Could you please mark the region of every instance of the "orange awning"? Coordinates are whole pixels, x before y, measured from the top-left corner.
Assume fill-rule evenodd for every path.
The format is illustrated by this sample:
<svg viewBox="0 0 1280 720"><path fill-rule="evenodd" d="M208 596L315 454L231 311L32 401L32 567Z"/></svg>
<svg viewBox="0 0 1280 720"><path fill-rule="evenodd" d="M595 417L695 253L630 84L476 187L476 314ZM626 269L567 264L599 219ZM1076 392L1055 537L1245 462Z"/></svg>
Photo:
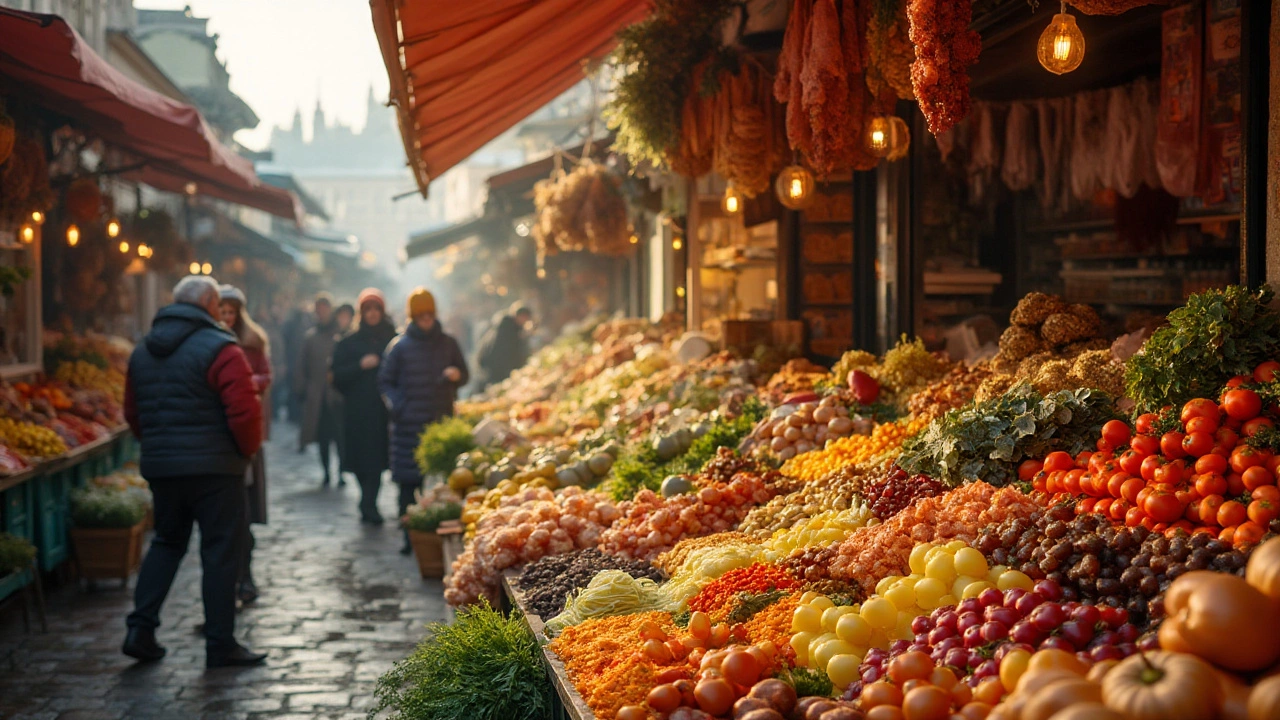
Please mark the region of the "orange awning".
<svg viewBox="0 0 1280 720"><path fill-rule="evenodd" d="M429 182L584 78L583 60L601 58L613 48L618 30L644 18L650 9L647 0L473 0L445 3L422 0L370 0L374 25L388 71L408 159L424 197Z"/></svg>
<svg viewBox="0 0 1280 720"><path fill-rule="evenodd" d="M294 194L262 182L256 175L251 162L219 143L196 109L159 94L130 79L101 58L62 18L0 8L0 89L63 116L81 129L140 159L140 165L122 173L122 177L180 194L193 182L196 192L298 221L302 219L301 205Z"/></svg>

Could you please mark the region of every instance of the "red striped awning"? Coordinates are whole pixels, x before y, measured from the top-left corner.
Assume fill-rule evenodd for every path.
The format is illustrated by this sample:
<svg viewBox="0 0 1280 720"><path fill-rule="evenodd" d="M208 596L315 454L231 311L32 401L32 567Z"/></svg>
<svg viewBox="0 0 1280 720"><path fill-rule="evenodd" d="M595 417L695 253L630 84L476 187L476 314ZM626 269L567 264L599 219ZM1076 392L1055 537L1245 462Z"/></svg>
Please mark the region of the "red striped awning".
<svg viewBox="0 0 1280 720"><path fill-rule="evenodd" d="M255 174L252 163L221 144L194 107L170 99L135 82L107 63L61 17L0 9L0 90L66 117L73 125L138 158L142 166L122 173L123 177L167 191L182 193L193 182L198 193L265 211L275 215L300 221L303 215L300 203L294 194L264 183Z"/></svg>
<svg viewBox="0 0 1280 720"><path fill-rule="evenodd" d="M390 77L392 102L397 106L399 122L410 166L425 197L429 182L584 78L583 60L602 58L613 49L618 30L644 18L650 10L648 0L473 0L445 3L422 0L370 0L374 25Z"/></svg>

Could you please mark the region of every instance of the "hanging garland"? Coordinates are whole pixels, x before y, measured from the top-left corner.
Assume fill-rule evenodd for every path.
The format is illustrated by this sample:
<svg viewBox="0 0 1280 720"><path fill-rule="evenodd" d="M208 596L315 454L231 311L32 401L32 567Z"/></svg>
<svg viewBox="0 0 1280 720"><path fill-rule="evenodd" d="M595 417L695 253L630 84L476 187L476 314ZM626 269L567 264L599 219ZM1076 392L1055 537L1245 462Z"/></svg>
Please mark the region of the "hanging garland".
<svg viewBox="0 0 1280 720"><path fill-rule="evenodd" d="M750 198L770 189L772 176L787 163L788 152L785 135L785 111L772 97L773 78L764 68L753 62L745 62L736 74L725 73L714 101L714 169L744 196Z"/></svg>
<svg viewBox="0 0 1280 720"><path fill-rule="evenodd" d="M931 133L936 136L948 130L969 114L970 104L968 68L976 62L981 48L981 39L978 33L969 29L972 17L971 0L908 0L907 12L910 25L909 36L915 47L916 59L910 70L914 91Z"/></svg>
<svg viewBox="0 0 1280 720"><path fill-rule="evenodd" d="M630 231L626 202L621 191L621 179L601 165L586 158L568 174L559 171L550 179L539 181L534 188L537 220L532 231L541 255L553 255L563 251L584 251L607 256L622 256L631 253Z"/></svg>

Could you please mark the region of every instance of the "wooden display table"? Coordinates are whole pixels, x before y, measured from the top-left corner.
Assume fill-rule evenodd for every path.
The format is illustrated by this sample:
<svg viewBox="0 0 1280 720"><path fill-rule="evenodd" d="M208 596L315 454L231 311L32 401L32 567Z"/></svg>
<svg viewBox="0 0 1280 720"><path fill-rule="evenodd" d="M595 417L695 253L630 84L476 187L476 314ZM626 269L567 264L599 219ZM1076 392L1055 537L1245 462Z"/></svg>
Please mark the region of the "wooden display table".
<svg viewBox="0 0 1280 720"><path fill-rule="evenodd" d="M519 572L508 571L504 574L502 582L505 603L510 605L503 609L508 612L518 612L540 647L543 663L549 678L556 690L557 698L553 711L555 719L582 720L595 720L595 716L585 701L575 688L564 664L556 654L547 647L549 641L542 618L526 610L523 600L523 595L515 586L514 581Z"/></svg>

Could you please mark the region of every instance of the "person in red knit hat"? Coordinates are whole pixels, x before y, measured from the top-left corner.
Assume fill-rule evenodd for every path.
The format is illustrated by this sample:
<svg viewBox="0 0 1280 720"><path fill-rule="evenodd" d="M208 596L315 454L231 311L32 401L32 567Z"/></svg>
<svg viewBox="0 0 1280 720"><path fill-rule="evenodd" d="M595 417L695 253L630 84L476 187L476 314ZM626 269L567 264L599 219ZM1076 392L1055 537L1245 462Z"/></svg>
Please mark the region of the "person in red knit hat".
<svg viewBox="0 0 1280 720"><path fill-rule="evenodd" d="M362 523L380 525L384 521L376 506L383 473L389 468L388 410L379 392L378 374L385 348L396 335L395 326L387 316L385 296L376 288L367 288L358 295L357 306L359 317L356 329L336 344L332 362L333 385L343 396L341 426L344 438L341 470L354 473L361 489L360 513Z"/></svg>

